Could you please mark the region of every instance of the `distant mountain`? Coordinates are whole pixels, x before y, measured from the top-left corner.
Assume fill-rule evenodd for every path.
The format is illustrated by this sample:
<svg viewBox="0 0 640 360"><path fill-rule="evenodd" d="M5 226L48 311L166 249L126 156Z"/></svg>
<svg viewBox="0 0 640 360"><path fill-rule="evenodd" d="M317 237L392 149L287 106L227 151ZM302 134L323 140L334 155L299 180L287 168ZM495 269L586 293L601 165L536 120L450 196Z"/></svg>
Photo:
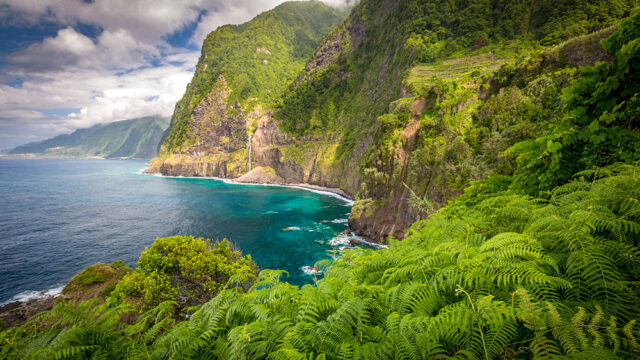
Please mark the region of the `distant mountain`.
<svg viewBox="0 0 640 360"><path fill-rule="evenodd" d="M157 153L158 144L162 141L164 131L169 127L169 119L158 116L151 116L142 118L120 121L107 124L100 124L84 129L79 129L70 134L60 135L50 139L39 142L34 142L19 146L9 151L9 154L33 154L46 157L92 157L117 158L153 158Z"/></svg>

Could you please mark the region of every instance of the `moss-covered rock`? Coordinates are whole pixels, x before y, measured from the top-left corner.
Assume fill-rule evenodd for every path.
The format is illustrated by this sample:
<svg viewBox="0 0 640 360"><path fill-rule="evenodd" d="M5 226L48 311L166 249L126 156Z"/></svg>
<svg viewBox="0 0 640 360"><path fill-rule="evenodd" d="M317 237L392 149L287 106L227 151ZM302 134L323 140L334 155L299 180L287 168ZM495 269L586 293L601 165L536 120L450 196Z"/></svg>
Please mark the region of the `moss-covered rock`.
<svg viewBox="0 0 640 360"><path fill-rule="evenodd" d="M119 260L109 264L99 263L88 266L81 272L75 275L65 286L62 291L62 295L67 299L84 300L98 298L105 299L115 287L115 286L131 269L123 262Z"/></svg>

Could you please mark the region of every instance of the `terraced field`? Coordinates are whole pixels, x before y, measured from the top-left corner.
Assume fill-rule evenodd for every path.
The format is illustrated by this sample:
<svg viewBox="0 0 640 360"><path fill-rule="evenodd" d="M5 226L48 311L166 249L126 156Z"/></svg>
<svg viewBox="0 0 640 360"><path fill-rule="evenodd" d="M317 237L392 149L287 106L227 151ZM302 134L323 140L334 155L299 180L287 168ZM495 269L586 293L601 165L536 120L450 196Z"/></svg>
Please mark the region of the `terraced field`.
<svg viewBox="0 0 640 360"><path fill-rule="evenodd" d="M508 58L499 58L491 52L446 60L439 63L420 65L416 65L411 69L405 83L415 88L419 89L424 86L433 84L437 81L459 81L463 84L473 85L475 83L474 79L495 71L512 59Z"/></svg>

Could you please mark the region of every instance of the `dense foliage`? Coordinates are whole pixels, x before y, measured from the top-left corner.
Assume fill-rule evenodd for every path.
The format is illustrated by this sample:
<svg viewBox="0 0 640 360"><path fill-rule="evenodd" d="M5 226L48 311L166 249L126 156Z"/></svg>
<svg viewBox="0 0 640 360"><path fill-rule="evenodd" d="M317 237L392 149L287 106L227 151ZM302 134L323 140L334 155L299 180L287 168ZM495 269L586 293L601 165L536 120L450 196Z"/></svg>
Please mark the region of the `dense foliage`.
<svg viewBox="0 0 640 360"><path fill-rule="evenodd" d="M511 39L529 40L545 45L550 45L601 29L614 24L621 18L629 15L636 2L632 0L600 0L554 1L550 0L536 1L513 0L509 1L495 1L491 0L471 1L414 0L406 2L413 17L408 24L410 35L406 45L418 53L419 61L430 62L470 47L477 48Z"/></svg>
<svg viewBox="0 0 640 360"><path fill-rule="evenodd" d="M581 169L609 164L617 161L632 162L640 157L640 17L638 13L622 24L620 30L602 42L606 50L615 54L613 62L601 62L592 67L582 67L581 74L565 92L563 98L567 106L567 113L563 120L553 126L546 136L519 144L509 152L520 155L518 162L521 169L518 173L519 186L529 191L547 190L567 180L572 174Z"/></svg>
<svg viewBox="0 0 640 360"><path fill-rule="evenodd" d="M194 75L182 98L176 105L169 134L164 143L166 152L170 152L182 145L188 136L188 121L195 107L211 90L219 76L223 75L233 91L229 100L232 104L238 101L251 103L256 101L267 106L278 96L303 68L307 59L332 28L340 21L344 14L318 1L285 2L272 10L263 13L246 23L239 25L225 25L210 33L202 46L202 53Z"/></svg>
<svg viewBox="0 0 640 360"><path fill-rule="evenodd" d="M175 236L166 238L158 238L151 247L143 251L138 262L139 268L125 275L115 288L108 301L113 304L124 302L130 303L139 310L152 308L164 301L175 301L183 308L204 303L211 299L221 290L237 286L248 287L257 274L257 266L252 260L250 255L243 257L240 251L233 249L229 241L225 240L218 242L183 236Z"/></svg>
<svg viewBox="0 0 640 360"><path fill-rule="evenodd" d="M371 128L376 117L382 115L390 101L398 98L401 91L397 80L414 61L434 62L455 54L464 53L496 43L503 43L508 40L519 39L521 43L531 42L540 45L550 45L612 25L629 14L636 0L560 1L486 0L478 1L404 0L400 1L363 2L357 6L344 25L335 31L347 35L335 37L343 42L338 59L331 65L306 72L283 97L276 113L283 129L293 134L346 132L345 143L352 146L355 139L367 136L362 129Z"/></svg>

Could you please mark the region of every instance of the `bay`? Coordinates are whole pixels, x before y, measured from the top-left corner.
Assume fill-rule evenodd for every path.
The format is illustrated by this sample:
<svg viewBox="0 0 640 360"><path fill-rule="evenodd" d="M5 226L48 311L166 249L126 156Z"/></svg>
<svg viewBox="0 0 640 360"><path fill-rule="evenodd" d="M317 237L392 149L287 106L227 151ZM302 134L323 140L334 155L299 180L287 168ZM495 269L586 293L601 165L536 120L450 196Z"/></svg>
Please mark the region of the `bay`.
<svg viewBox="0 0 640 360"><path fill-rule="evenodd" d="M119 259L134 267L142 250L153 243L155 238L176 235L186 235L214 239L228 239L246 254L250 254L261 268L283 269L289 272L287 281L299 285L312 282L313 278L302 271L302 267L330 257L330 252L341 245L334 241L347 227L346 221L350 210L350 203L338 198L298 189L282 187L230 184L220 180L196 178L168 178L142 174L140 170L147 166L146 161L83 159L0 159L0 303L23 298L28 294L61 286L84 267L99 262L109 263Z"/></svg>

